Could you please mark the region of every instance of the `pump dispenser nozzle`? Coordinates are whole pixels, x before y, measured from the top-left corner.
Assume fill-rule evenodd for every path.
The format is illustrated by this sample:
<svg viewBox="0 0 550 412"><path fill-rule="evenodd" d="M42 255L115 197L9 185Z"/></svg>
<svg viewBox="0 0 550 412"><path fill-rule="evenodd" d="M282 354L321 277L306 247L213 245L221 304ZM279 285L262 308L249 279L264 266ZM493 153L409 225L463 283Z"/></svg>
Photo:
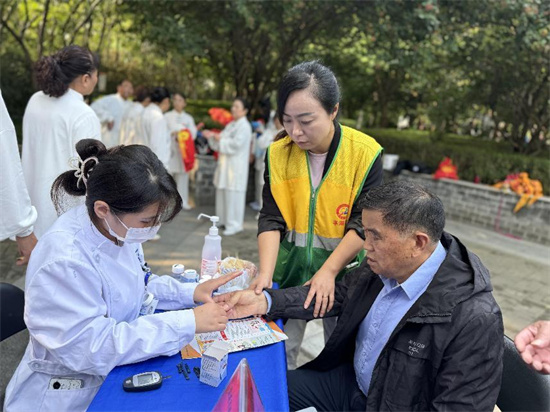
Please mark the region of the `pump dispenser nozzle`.
<svg viewBox="0 0 550 412"><path fill-rule="evenodd" d="M210 227L209 231L209 235L215 236L218 235L218 228L215 223L219 222L219 216L210 216L202 213L198 215L197 219L199 220L203 217L205 217L209 219L212 223L212 227Z"/></svg>

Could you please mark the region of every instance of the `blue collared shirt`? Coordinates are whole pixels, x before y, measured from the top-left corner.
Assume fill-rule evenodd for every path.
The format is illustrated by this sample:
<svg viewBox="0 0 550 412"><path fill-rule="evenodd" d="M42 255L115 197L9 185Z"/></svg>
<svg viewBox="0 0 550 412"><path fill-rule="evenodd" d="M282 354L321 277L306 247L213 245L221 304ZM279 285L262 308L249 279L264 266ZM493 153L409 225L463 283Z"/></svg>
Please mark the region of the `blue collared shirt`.
<svg viewBox="0 0 550 412"><path fill-rule="evenodd" d="M384 285L368 313L360 325L356 341L356 348L354 358L354 367L359 388L367 396L374 366L382 350L386 344L391 334L399 322L420 296L424 293L446 256L446 250L439 241L437 247L428 259L402 284L398 284L394 279L390 279L380 276Z"/></svg>

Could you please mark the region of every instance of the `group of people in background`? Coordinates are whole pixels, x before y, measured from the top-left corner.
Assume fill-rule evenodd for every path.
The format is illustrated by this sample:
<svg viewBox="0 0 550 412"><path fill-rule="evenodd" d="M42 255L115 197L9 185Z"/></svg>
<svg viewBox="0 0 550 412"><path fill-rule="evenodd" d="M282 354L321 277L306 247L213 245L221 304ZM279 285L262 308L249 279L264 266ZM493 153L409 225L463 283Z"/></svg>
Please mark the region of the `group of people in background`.
<svg viewBox="0 0 550 412"><path fill-rule="evenodd" d="M223 330L229 318L260 314L289 318L285 326L289 367L294 368L306 321L317 317L333 319L324 322L326 347L319 357L304 368L288 374L290 406L293 410L313 405L321 410L437 409L492 410L498 395L502 370L502 313L493 297L488 269L455 237L445 232L445 215L441 201L426 189L404 181L382 185L382 148L373 137L339 123L340 89L334 73L317 61L300 63L289 70L279 85L276 111L261 136L255 136L247 117L251 109L245 98L235 97L231 109L233 120L220 132L202 131L210 147L219 154L215 176L216 212L227 236L242 232L251 152L257 179L254 207L258 210L259 273L249 290L212 299L212 292L232 276L195 285L184 285L167 276L150 275L140 243L153 239L161 224L170 221L183 209L189 209L188 179L176 137L184 129L195 139L198 132L193 117L185 112L186 97L162 87L135 89L127 78L117 86L117 93L100 98L88 106L83 97L92 93L98 80L98 60L90 51L75 45L40 60L35 69L40 90L31 97L24 115L22 168L13 146L8 152L14 185L4 188L12 200L2 205L2 237L16 236L24 264L40 237L27 273L26 319L30 334L29 347L6 392L6 410L85 410L107 375L115 366L178 352L197 332ZM549 326L539 322L518 336L517 344L526 362L539 371L550 372L549 342L538 335ZM48 391L50 377L71 372L86 384L85 390L66 393ZM147 293L153 293L168 312L139 316ZM15 137L13 125L4 128L8 118L2 99L2 129ZM281 291L271 289L273 281L278 281Z"/></svg>
<svg viewBox="0 0 550 412"><path fill-rule="evenodd" d="M108 147L119 145L143 144L150 147L174 178L177 183L178 190L183 200L183 206L184 210L190 210L188 188L189 176L184 167L180 150L177 141L177 133L183 129L189 130L192 138L196 140L197 128L192 116L185 112L186 102L186 96L179 92L170 93L166 87L157 87L150 89L143 86L137 87L135 91L131 82L126 79L117 84L117 93L104 96L94 101L91 105L101 124L101 134L103 143ZM133 102L129 99L134 96ZM173 110L169 111L172 104Z"/></svg>
<svg viewBox="0 0 550 412"><path fill-rule="evenodd" d="M130 80L124 79L118 84L116 92L96 99L91 105L86 104L84 97L93 93L98 80L99 61L95 55L83 47L71 45L52 55L42 58L35 66L36 83L39 89L30 99L23 118L22 171L28 194L37 214L34 221L33 232L38 239L53 224L58 215L50 198L50 189L54 180L75 154L75 143L84 138L100 139L107 148L122 145L142 144L150 147L175 180L183 202L183 210L192 209L189 199L189 174L184 166L177 138L178 133L185 128L195 141L198 129L192 116L185 111L187 103L185 94L178 92L171 92L165 87L148 88L143 86L134 87ZM211 148L219 153L218 165L213 184L216 188L216 212L220 217L227 236L243 231L244 213L250 152L256 154L257 185L256 190L256 205L261 205L264 159L266 148L273 139L278 128L270 121L260 139L253 138L253 131L247 118L250 110L249 103L243 98L236 98L231 109L233 120L219 133L205 130L202 135L207 138Z"/></svg>

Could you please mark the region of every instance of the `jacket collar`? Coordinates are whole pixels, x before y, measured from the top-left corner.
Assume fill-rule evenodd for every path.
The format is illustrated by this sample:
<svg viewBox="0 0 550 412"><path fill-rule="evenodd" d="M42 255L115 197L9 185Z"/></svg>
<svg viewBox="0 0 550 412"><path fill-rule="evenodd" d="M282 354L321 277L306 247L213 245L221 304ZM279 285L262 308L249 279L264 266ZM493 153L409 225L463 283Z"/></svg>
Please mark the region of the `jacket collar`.
<svg viewBox="0 0 550 412"><path fill-rule="evenodd" d="M72 98L80 101L84 101L84 98L82 94L73 89L69 87L67 90L66 95L71 97Z"/></svg>
<svg viewBox="0 0 550 412"><path fill-rule="evenodd" d="M78 221L83 231L84 241L90 246L92 251L100 251L110 256L115 257L120 253L120 250L126 245L118 246L115 243L108 239L96 228L89 215L85 204L77 207L76 213Z"/></svg>
<svg viewBox="0 0 550 412"><path fill-rule="evenodd" d="M460 303L479 293L492 291L488 270L483 265L478 257L470 252L466 248L456 237L444 232L441 239L441 243L447 251L447 255L426 291L413 306L407 315L409 322L420 323L430 323L449 322L454 308Z"/></svg>

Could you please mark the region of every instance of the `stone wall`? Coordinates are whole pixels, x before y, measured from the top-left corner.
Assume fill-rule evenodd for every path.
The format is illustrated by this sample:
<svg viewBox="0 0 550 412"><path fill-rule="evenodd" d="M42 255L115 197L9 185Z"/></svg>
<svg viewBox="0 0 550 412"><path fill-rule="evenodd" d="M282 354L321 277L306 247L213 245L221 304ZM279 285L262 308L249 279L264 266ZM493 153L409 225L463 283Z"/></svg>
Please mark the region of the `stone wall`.
<svg viewBox="0 0 550 412"><path fill-rule="evenodd" d="M494 230L502 234L543 244L550 245L550 197L539 198L532 206L523 208L517 213L511 213L519 199L518 195L514 193L506 193L487 185L447 179L434 180L431 175L420 174L404 171L397 178L411 180L423 185L440 197L446 210L446 215L449 219Z"/></svg>

